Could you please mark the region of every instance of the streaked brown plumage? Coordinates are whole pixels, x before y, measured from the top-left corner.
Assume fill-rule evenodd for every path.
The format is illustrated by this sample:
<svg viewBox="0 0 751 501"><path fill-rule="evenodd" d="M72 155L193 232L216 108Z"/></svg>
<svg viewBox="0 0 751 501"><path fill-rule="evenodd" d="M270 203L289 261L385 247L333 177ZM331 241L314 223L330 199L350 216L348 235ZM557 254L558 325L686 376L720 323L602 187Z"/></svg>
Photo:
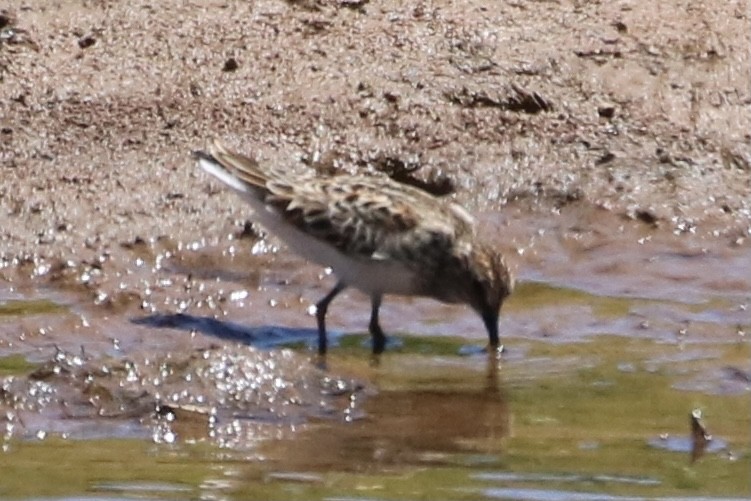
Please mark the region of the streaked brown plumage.
<svg viewBox="0 0 751 501"><path fill-rule="evenodd" d="M262 166L247 157L233 153L215 141L209 152L196 152L200 166L239 193L255 210L255 219L299 254L315 262L332 268L339 281L332 291L317 304L320 353L325 353L327 344L325 318L328 305L339 292L350 285L370 295L372 304L370 327L375 354L384 349L385 337L378 323L378 312L383 294L428 296L445 302L468 304L480 314L487 328L491 347L498 347L498 316L501 305L513 288L513 279L501 254L476 238L472 217L460 206L437 198L421 190L386 178L345 175L320 177L282 172L270 166Z"/></svg>

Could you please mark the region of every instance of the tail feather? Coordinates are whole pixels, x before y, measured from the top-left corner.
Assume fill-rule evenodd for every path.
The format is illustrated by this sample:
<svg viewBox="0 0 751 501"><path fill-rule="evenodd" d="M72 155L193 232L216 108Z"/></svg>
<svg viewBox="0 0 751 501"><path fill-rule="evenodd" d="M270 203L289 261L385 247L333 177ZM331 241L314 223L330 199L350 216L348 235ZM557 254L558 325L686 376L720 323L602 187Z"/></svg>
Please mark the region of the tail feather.
<svg viewBox="0 0 751 501"><path fill-rule="evenodd" d="M201 151L195 151L193 154L201 168L208 173L214 176L234 190L243 193L250 193L255 188L266 189L266 184L269 180L267 176L259 167L255 161L247 157L230 152L221 144L216 139L209 148L209 152Z"/></svg>
<svg viewBox="0 0 751 501"><path fill-rule="evenodd" d="M245 156L234 153L226 149L218 140L214 140L210 148L211 153L223 167L242 180L252 185L264 188L269 180L268 174L261 169L256 161Z"/></svg>

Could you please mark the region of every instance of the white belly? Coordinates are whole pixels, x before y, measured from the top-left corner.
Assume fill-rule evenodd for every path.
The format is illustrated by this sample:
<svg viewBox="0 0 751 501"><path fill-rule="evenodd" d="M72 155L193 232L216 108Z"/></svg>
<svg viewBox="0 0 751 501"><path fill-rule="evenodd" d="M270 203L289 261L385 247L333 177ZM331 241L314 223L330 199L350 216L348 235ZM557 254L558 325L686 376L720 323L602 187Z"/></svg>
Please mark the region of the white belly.
<svg viewBox="0 0 751 501"><path fill-rule="evenodd" d="M304 258L326 267L331 267L338 278L347 285L360 290L367 294L387 294L408 295L416 293L414 272L398 262L385 260L351 258L326 243L313 237L284 221L276 211L267 207L259 201L250 197L244 197L255 210L255 220L280 239L292 250Z"/></svg>

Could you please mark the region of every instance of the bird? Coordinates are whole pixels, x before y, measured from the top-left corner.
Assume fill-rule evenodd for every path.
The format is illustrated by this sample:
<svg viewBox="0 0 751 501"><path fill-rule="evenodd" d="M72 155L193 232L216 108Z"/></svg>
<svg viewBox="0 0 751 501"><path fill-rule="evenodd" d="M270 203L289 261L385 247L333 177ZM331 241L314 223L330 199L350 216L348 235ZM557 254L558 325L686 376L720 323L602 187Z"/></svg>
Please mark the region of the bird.
<svg viewBox="0 0 751 501"><path fill-rule="evenodd" d="M369 326L374 356L383 353L387 337L379 324L379 312L384 294L427 297L446 303L464 303L478 313L488 334L488 350L499 350L499 318L501 307L513 290L514 278L502 253L479 237L474 219L462 206L386 176L341 174L326 175L309 173L297 174L273 165L262 165L254 159L229 150L215 139L205 151L194 151L193 155L200 167L238 194L253 209L252 219L281 240L293 251L310 261L331 269L337 280L334 286L316 305L319 355L326 355L327 349L326 313L331 302L347 287L358 289L370 297L371 307Z"/></svg>

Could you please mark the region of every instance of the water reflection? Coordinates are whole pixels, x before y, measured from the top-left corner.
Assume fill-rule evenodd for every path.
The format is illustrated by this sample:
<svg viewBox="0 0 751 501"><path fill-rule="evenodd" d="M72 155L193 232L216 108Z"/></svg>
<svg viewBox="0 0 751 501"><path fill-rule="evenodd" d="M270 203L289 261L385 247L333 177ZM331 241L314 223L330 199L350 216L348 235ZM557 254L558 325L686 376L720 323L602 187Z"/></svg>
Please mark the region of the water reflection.
<svg viewBox="0 0 751 501"><path fill-rule="evenodd" d="M466 378L458 388L445 379L427 387L399 389L383 389L365 402L363 418L332 431L330 423L321 423L288 444L275 444L274 457L284 460L285 469L324 471L332 469L343 471L360 470L366 465L370 468L398 465L477 463L488 464L499 461L501 439L509 434L509 409L498 368L499 364L495 356L487 356L487 371L479 378L475 378L476 386L467 388Z"/></svg>

